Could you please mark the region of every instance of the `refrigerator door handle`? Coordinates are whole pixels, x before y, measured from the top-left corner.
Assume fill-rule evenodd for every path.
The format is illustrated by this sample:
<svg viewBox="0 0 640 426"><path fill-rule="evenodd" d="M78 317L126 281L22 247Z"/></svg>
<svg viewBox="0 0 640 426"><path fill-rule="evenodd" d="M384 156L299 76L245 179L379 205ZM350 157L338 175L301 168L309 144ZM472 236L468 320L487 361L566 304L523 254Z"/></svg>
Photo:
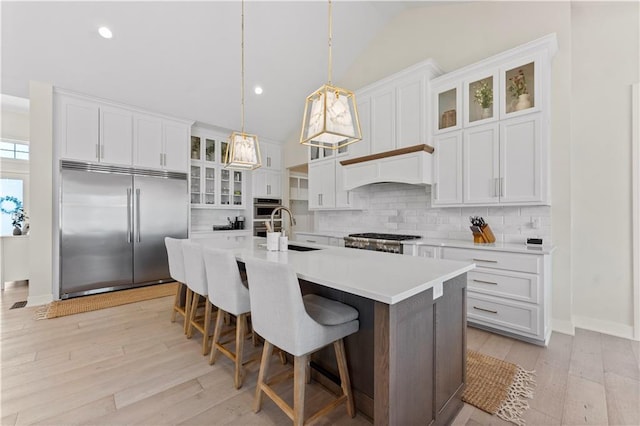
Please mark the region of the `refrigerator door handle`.
<svg viewBox="0 0 640 426"><path fill-rule="evenodd" d="M127 188L127 243L131 243L133 238L132 225L133 206L132 205L132 190L131 188Z"/></svg>
<svg viewBox="0 0 640 426"><path fill-rule="evenodd" d="M141 242L140 225L140 190L138 187L136 190L136 232L137 236L136 238L136 242Z"/></svg>

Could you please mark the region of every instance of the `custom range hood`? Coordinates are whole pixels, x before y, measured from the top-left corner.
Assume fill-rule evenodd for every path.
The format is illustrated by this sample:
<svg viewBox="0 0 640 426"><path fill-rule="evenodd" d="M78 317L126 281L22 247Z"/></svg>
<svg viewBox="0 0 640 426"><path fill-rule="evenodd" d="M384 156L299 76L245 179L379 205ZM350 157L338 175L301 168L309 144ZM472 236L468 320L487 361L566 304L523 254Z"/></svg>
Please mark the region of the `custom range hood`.
<svg viewBox="0 0 640 426"><path fill-rule="evenodd" d="M432 155L434 148L428 145L423 144L341 161L343 177L343 190L351 190L355 188L371 184L389 182L393 182L420 185L432 185Z"/></svg>

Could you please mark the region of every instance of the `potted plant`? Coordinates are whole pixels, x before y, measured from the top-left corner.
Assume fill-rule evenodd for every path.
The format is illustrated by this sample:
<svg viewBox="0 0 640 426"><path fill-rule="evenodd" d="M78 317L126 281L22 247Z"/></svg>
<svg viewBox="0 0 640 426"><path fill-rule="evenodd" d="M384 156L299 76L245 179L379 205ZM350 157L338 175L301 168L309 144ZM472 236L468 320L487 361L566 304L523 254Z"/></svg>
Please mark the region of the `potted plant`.
<svg viewBox="0 0 640 426"><path fill-rule="evenodd" d="M531 107L530 96L527 87L526 79L524 73L522 69L520 69L517 74L509 79L510 83L509 90L513 98L518 100L514 108L517 111Z"/></svg>
<svg viewBox="0 0 640 426"><path fill-rule="evenodd" d="M489 118L491 115L490 107L492 106L493 102L493 91L491 86L485 81L477 85L474 95L474 99L476 103L480 104L483 110L482 114L482 118Z"/></svg>
<svg viewBox="0 0 640 426"><path fill-rule="evenodd" d="M12 224L14 228L13 235L22 235L24 230L25 235L27 230L28 226L25 223L25 227L23 230L23 225L28 219L28 217L21 206L14 211L11 215Z"/></svg>

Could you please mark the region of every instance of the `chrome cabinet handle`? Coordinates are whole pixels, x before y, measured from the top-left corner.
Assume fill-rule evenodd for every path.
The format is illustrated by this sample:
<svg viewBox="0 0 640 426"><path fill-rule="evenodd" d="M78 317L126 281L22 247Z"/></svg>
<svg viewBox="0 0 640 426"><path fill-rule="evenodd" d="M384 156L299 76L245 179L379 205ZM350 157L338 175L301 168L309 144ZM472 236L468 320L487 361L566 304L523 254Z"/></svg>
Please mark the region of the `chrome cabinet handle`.
<svg viewBox="0 0 640 426"><path fill-rule="evenodd" d="M137 236L136 239L138 243L141 242L140 220L140 188L136 189L136 232Z"/></svg>
<svg viewBox="0 0 640 426"><path fill-rule="evenodd" d="M347 205L350 205L350 191L347 191Z"/></svg>
<svg viewBox="0 0 640 426"><path fill-rule="evenodd" d="M489 313L496 314L499 312L491 310L474 306L473 305L473 309L475 309L481 311L487 312Z"/></svg>
<svg viewBox="0 0 640 426"><path fill-rule="evenodd" d="M484 259L472 258L473 261L477 261L491 263L498 263L498 261L496 260L488 260Z"/></svg>
<svg viewBox="0 0 640 426"><path fill-rule="evenodd" d="M320 203L319 203L322 207L323 203L323 194L319 194Z"/></svg>
<svg viewBox="0 0 640 426"><path fill-rule="evenodd" d="M437 182L433 184L433 189L434 199L437 200L438 200L438 193L437 188L438 183Z"/></svg>
<svg viewBox="0 0 640 426"><path fill-rule="evenodd" d="M474 279L472 281L479 283L495 285L498 285L498 283L494 282L487 281Z"/></svg>
<svg viewBox="0 0 640 426"><path fill-rule="evenodd" d="M103 159L104 159L105 155L104 157L104 145L101 145L100 148L100 158Z"/></svg>
<svg viewBox="0 0 640 426"><path fill-rule="evenodd" d="M163 157L162 153L159 154L160 158L160 166L164 165L163 164Z"/></svg>
<svg viewBox="0 0 640 426"><path fill-rule="evenodd" d="M132 241L132 205L131 201L132 192L131 188L128 188L127 191L127 243L131 243Z"/></svg>
<svg viewBox="0 0 640 426"><path fill-rule="evenodd" d="M307 238L306 242L315 243L316 243L316 240L308 240Z"/></svg>
<svg viewBox="0 0 640 426"><path fill-rule="evenodd" d="M271 157L267 156L267 167L271 167Z"/></svg>
<svg viewBox="0 0 640 426"><path fill-rule="evenodd" d="M270 195L271 191L270 185L268 183L267 185L267 195Z"/></svg>
<svg viewBox="0 0 640 426"><path fill-rule="evenodd" d="M500 180L500 186L499 184L500 190L500 196L503 197L504 197L504 178L502 177L498 180Z"/></svg>

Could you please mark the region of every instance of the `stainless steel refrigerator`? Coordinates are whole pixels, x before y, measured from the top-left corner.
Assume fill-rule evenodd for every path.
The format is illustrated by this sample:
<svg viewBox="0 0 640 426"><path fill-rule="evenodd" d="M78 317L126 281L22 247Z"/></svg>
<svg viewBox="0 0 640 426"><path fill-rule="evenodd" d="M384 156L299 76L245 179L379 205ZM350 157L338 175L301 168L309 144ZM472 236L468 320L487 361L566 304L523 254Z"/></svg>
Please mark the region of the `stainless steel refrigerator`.
<svg viewBox="0 0 640 426"><path fill-rule="evenodd" d="M91 164L68 161L61 161L60 259L60 299L170 281L167 256L164 240L166 236L177 238L187 238L188 232L189 198L187 174Z"/></svg>

